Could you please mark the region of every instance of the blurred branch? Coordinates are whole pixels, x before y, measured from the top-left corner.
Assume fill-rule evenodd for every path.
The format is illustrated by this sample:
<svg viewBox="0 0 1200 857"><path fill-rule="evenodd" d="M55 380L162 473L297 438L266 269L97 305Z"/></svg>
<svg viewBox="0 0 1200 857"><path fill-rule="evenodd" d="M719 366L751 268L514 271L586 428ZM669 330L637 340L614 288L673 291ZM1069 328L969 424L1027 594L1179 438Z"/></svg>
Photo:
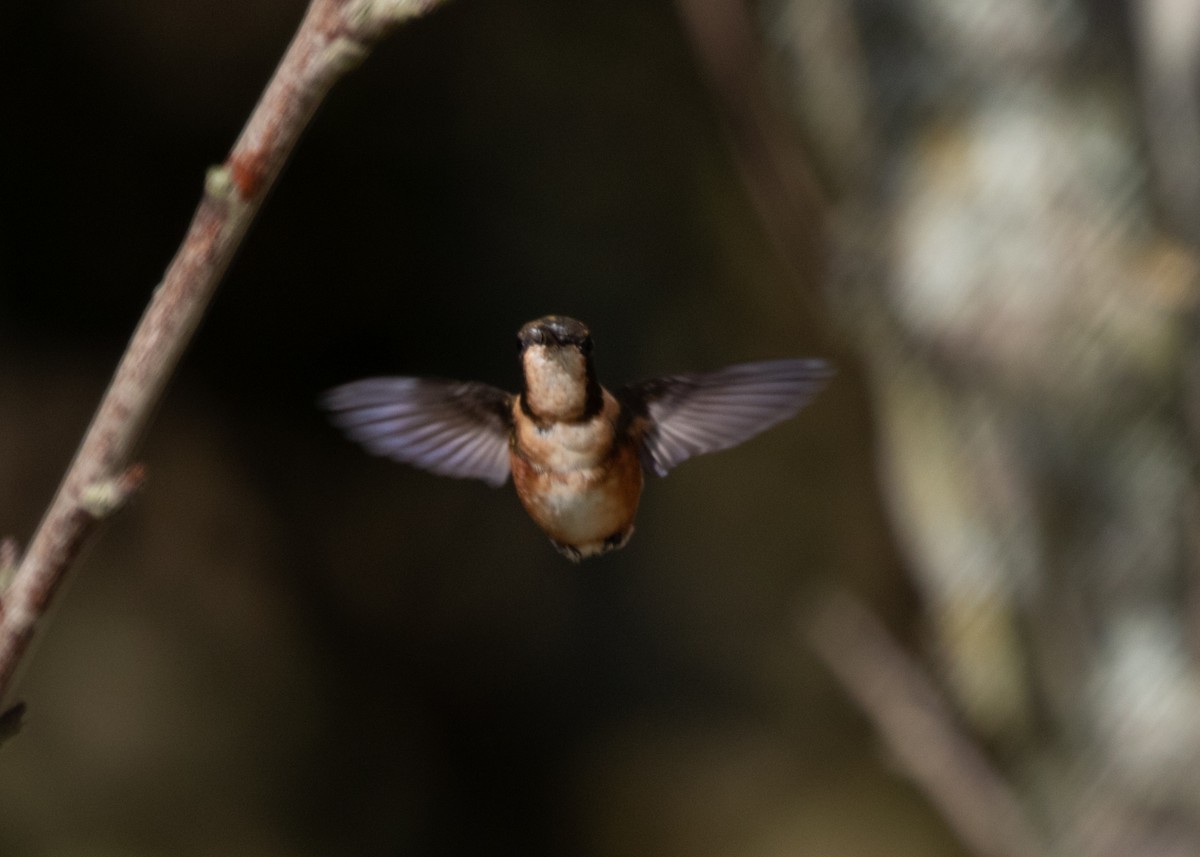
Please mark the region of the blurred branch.
<svg viewBox="0 0 1200 857"><path fill-rule="evenodd" d="M744 0L677 0L678 11L730 135L734 156L753 203L777 251L795 275L805 296L823 307L822 288L825 275L823 220L825 200L818 182L797 153L798 147L790 128L771 103L764 86L761 52Z"/></svg>
<svg viewBox="0 0 1200 857"><path fill-rule="evenodd" d="M1154 168L1156 193L1169 227L1194 245L1200 242L1200 228L1196 224L1200 213L1200 163L1195 156L1200 149L1200 102L1194 85L1200 70L1200 6L1186 0L1135 0L1130 7L1136 42L1147 140Z"/></svg>
<svg viewBox="0 0 1200 857"><path fill-rule="evenodd" d="M39 619L97 522L120 507L140 481L140 468L130 468L131 454L221 278L298 139L332 85L366 56L371 46L397 23L428 11L443 0L312 0L289 48L223 165L209 169L203 196L182 243L136 329L68 471L0 601L0 700L7 691Z"/></svg>
<svg viewBox="0 0 1200 857"><path fill-rule="evenodd" d="M808 631L811 644L848 693L873 722L903 770L938 810L972 852L983 857L1035 857L1049 853L1007 783L995 772L971 737L961 730L953 714L921 667L894 642L880 622L850 595L840 594L826 603Z"/></svg>

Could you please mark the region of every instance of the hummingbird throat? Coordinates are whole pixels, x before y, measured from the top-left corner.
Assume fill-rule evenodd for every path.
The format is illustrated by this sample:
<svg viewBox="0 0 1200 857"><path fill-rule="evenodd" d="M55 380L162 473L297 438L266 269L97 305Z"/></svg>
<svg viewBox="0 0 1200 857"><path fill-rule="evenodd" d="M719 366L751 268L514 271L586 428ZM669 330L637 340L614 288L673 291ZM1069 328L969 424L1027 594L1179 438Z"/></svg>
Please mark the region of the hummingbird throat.
<svg viewBox="0 0 1200 857"><path fill-rule="evenodd" d="M597 391L592 390L596 383L589 370L587 357L575 346L533 345L525 349L522 360L524 379L524 405L535 418L542 421L575 421L590 417Z"/></svg>

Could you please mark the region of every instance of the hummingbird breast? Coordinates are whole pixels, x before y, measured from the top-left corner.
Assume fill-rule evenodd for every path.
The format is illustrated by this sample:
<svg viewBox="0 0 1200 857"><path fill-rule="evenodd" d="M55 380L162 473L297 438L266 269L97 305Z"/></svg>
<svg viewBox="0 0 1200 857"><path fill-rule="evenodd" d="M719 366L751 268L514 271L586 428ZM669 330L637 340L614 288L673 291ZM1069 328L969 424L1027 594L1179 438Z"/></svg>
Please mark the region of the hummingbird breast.
<svg viewBox="0 0 1200 857"><path fill-rule="evenodd" d="M539 427L529 419L516 418L511 457L513 480L520 500L534 521L556 542L576 548L582 557L604 552L631 532L643 483L641 465L634 445L616 432L619 404L605 391L603 410L590 420L572 423L556 422Z"/></svg>

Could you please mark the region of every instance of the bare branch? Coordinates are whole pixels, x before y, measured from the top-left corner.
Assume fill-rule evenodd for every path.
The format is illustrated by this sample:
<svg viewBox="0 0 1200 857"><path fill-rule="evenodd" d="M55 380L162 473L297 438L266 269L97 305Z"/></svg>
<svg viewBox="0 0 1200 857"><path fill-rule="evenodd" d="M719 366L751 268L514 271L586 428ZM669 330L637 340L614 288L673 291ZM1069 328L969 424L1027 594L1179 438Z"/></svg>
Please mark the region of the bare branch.
<svg viewBox="0 0 1200 857"><path fill-rule="evenodd" d="M840 594L826 603L808 631L811 644L848 693L873 722L906 775L920 788L971 851L981 857L1035 857L1049 853L1041 837L1034 829L1014 794L972 741L962 733L954 717L921 667L892 640L883 626L866 609L848 595Z"/></svg>
<svg viewBox="0 0 1200 857"><path fill-rule="evenodd" d="M0 598L0 700L4 697L18 663L54 593L97 521L118 507L140 479L138 470L129 470L130 456L224 273L300 135L333 84L364 57L374 42L400 21L426 12L443 0L312 0L291 44L225 162L209 170L203 196L182 243L136 329L72 463L12 579Z"/></svg>

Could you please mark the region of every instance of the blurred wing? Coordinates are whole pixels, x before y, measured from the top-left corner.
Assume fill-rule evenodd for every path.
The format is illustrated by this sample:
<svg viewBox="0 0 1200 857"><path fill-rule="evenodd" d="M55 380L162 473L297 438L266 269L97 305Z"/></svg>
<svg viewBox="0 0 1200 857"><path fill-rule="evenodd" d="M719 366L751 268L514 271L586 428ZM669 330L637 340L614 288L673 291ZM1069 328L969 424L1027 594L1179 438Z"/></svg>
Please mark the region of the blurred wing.
<svg viewBox="0 0 1200 857"><path fill-rule="evenodd" d="M510 395L486 384L408 377L368 378L335 388L324 395L320 403L331 412L331 420L351 438L375 455L382 455L445 476L480 479L494 486L501 486L509 476Z"/></svg>
<svg viewBox="0 0 1200 857"><path fill-rule="evenodd" d="M643 467L662 476L689 457L732 447L794 415L819 392L834 372L826 361L811 359L786 359L735 365L714 372L677 375L639 382L623 388L619 397L635 418L644 420L641 454Z"/></svg>

